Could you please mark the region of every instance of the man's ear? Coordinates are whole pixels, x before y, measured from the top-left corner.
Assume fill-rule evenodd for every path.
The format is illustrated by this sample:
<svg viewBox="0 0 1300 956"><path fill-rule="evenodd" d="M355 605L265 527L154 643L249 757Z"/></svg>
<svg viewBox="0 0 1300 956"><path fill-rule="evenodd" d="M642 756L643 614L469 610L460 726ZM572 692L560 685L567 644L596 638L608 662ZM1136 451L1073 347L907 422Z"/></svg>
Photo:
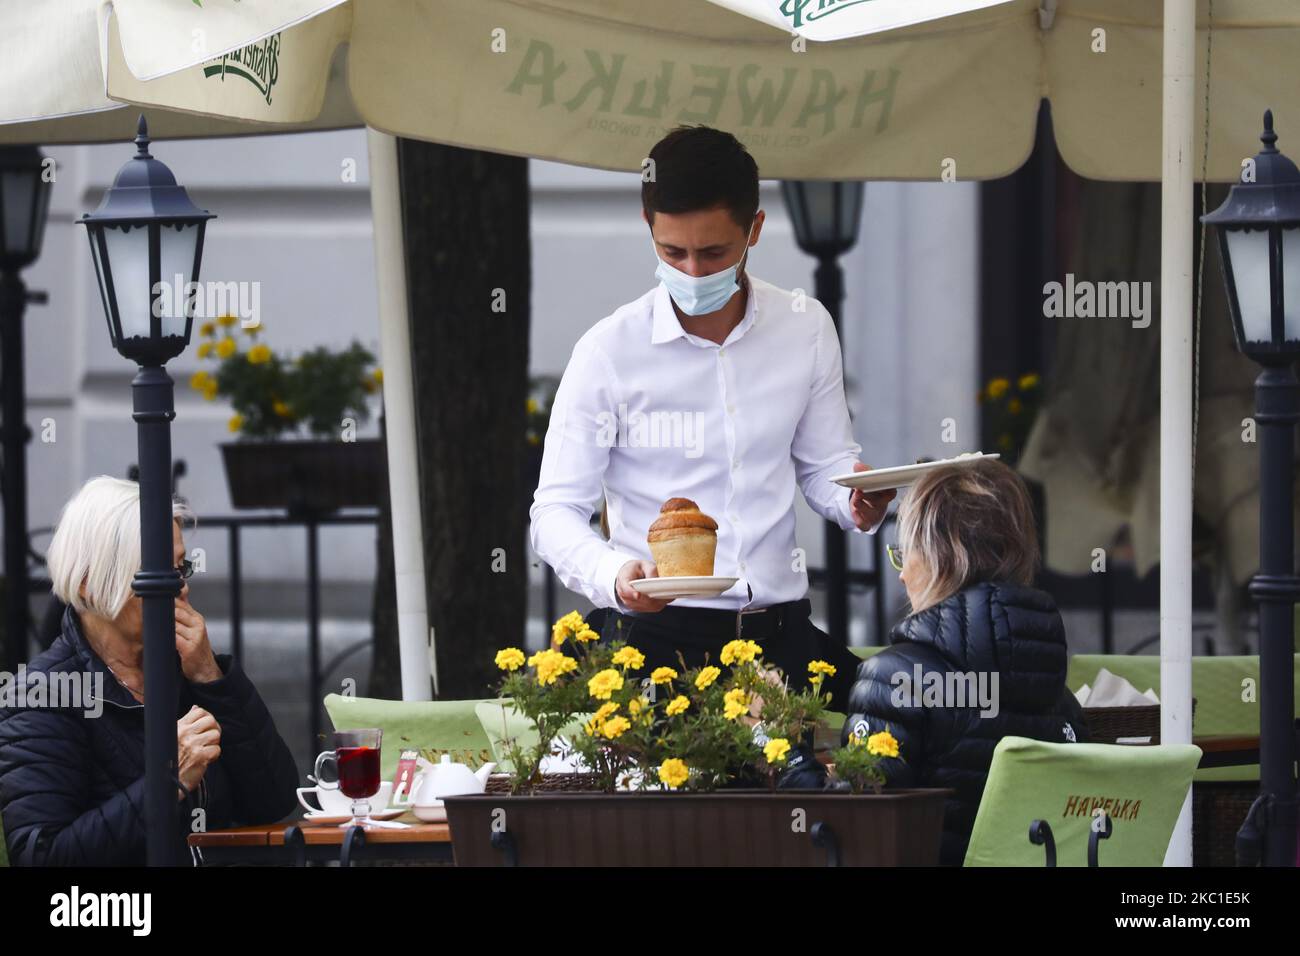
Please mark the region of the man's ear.
<svg viewBox="0 0 1300 956"><path fill-rule="evenodd" d="M750 245L757 244L758 239L761 234L762 228L765 221L765 212L761 209L757 211L752 228L753 234L750 238Z"/></svg>

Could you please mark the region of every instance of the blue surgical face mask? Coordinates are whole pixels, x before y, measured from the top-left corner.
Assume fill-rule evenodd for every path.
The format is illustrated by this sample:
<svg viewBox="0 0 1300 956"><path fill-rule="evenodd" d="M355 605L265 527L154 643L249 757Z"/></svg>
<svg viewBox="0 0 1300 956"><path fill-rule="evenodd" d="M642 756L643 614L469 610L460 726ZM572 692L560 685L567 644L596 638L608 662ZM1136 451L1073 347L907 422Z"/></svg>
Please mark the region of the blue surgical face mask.
<svg viewBox="0 0 1300 956"><path fill-rule="evenodd" d="M670 265L656 254L658 265L655 274L665 285L672 299L681 311L692 316L704 315L720 310L739 289L738 272L745 261L753 228L752 224L741 259L735 264L717 273L698 277L684 273Z"/></svg>

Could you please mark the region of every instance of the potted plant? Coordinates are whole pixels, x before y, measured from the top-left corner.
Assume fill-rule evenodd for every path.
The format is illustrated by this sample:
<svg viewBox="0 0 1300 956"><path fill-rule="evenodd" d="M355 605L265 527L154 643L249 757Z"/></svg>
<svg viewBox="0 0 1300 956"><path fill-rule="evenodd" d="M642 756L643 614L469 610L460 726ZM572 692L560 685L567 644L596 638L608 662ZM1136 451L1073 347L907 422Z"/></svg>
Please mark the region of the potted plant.
<svg viewBox="0 0 1300 956"><path fill-rule="evenodd" d="M238 508L282 508L297 513L324 513L344 507L378 506L384 475L384 463L379 439L357 439L356 428L370 419L369 399L383 380L372 353L356 342L337 352L320 346L291 358L277 354L258 338L258 327L244 329L248 347L241 348L234 316L227 315L201 325L198 358L215 366L195 372L189 383L208 400L228 399L234 411L227 427L239 440L221 445L232 504Z"/></svg>
<svg viewBox="0 0 1300 956"><path fill-rule="evenodd" d="M886 732L842 748L844 790L781 790L775 785L793 749L819 723L830 697L820 686L835 669L823 661L809 662L808 689L798 690L763 659L761 645L739 639L724 646L718 661L690 669L661 667L645 674L643 654L622 640L602 641L575 611L554 624L551 646L528 657L517 647L498 652L497 664L506 674L499 691L530 724L537 742L504 741L512 770L510 792L453 797L445 800L456 862L462 865L698 865L936 865L946 789L885 790L878 762L899 752L897 742ZM553 792L543 787L542 762L548 756L577 757L591 775L595 792ZM576 726L582 728L565 739L558 731Z"/></svg>

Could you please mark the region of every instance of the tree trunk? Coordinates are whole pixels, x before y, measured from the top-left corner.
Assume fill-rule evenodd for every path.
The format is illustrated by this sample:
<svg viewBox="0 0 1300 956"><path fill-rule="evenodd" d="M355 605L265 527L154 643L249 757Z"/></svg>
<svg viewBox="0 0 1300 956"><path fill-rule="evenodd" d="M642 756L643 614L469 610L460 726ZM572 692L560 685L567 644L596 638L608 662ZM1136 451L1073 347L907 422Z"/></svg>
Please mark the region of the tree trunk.
<svg viewBox="0 0 1300 956"><path fill-rule="evenodd" d="M529 195L527 159L401 139L399 149L417 421L429 620L434 632L441 699L464 699L489 695L500 677L492 659L501 646L524 644L527 592L525 446L531 276ZM379 540L380 553L375 612L375 658L370 694L400 697L395 618L393 611L390 517L386 500Z"/></svg>

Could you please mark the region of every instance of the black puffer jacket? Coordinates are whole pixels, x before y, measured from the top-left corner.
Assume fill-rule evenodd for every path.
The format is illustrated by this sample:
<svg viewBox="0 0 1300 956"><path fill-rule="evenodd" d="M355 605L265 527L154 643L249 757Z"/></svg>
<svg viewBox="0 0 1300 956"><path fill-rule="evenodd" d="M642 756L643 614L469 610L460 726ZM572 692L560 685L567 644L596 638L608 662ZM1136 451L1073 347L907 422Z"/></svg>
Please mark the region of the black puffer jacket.
<svg viewBox="0 0 1300 956"><path fill-rule="evenodd" d="M946 787L957 791L946 805L941 856L942 863L959 865L963 860L996 743L1004 736L1013 735L1054 742L1085 740L1081 708L1065 685L1068 656L1062 621L1051 596L1033 588L984 582L969 587L939 604L905 618L890 632L890 647L862 663L849 698L849 714L842 732L845 740L854 732L866 736L888 728L899 743L900 757L885 759L884 768L891 786ZM964 684L952 679L958 674L975 676Z"/></svg>
<svg viewBox="0 0 1300 956"><path fill-rule="evenodd" d="M8 707L0 710L0 813L12 863L28 865L144 865L145 859L144 792L144 706L118 683L84 638L75 610L67 609L60 638L27 665L29 688L35 671L45 673L47 684L57 675L81 674L96 699L90 708ZM210 712L221 726L221 757L207 768L200 786L178 807L179 824L175 852L177 864L192 862L184 840L202 807L206 829L274 822L288 815L296 805L297 768L255 687L229 655L216 656L224 677L207 684L191 684L181 674L177 720L196 705Z"/></svg>

